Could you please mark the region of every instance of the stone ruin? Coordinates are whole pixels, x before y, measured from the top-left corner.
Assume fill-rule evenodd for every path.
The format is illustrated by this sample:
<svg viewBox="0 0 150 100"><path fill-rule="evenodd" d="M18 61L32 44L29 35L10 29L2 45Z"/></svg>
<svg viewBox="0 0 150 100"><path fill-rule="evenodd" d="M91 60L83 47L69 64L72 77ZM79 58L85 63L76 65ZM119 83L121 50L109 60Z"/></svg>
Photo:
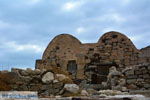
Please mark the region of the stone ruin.
<svg viewBox="0 0 150 100"><path fill-rule="evenodd" d="M97 94L102 94L103 90L109 89L112 94L119 93L115 91L129 92L131 90L150 90L150 48L149 46L140 50L137 49L129 38L122 34L118 32L111 31L111 32L106 33L99 39L97 43L88 43L84 44L74 37L68 34L62 34L55 37L49 44L44 52L43 56L41 60L36 60L35 70L27 68L26 70L13 68L10 72L0 72L0 82L7 83L7 90L27 91L38 91L39 96L43 97L47 97L52 95L71 96L78 95L82 95L87 96ZM6 90L6 89L0 87L0 90ZM1 78L1 76L5 76L7 78Z"/></svg>
<svg viewBox="0 0 150 100"><path fill-rule="evenodd" d="M88 43L84 44L79 41L78 39L68 34L62 34L55 37L50 43L46 49L41 60L37 60L36 63L36 68L39 69L48 69L52 67L60 67L62 70L67 71L73 76L74 80L78 80L83 81L81 80L86 80L86 83L96 84L100 84L107 81L107 76L109 72L109 68L113 66L115 66L119 72L120 71L121 71L129 66L140 64L145 62L141 60L143 59L140 55L142 52L136 48L129 38L122 34L117 32L111 32L105 33L98 41L97 43Z"/></svg>

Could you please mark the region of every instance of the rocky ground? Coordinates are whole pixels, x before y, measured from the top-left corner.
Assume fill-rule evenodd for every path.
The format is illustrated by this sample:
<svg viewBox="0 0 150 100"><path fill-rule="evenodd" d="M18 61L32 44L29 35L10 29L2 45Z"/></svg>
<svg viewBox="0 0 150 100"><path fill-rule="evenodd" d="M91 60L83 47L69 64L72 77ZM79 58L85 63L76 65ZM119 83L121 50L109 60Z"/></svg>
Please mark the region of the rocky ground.
<svg viewBox="0 0 150 100"><path fill-rule="evenodd" d="M58 68L46 70L41 70L37 69L33 70L29 68L25 69L27 70L12 68L11 72L5 71L1 71L0 74L0 91L36 91L38 92L38 96L42 98L48 98L57 96L66 97L83 96L87 97L96 96L100 96L105 97L117 95L123 95L130 94L130 90L134 94L141 94L146 92L144 91L147 91L146 96L149 96L150 91L150 64L140 64L142 65L137 65L130 67L128 67L122 71L123 72L117 70L116 68L112 66L109 73L107 77L107 82L103 82L102 84L96 85L96 84L92 86L92 84L83 84L83 82L79 83L81 84L76 84L72 78L67 72L63 72L62 70ZM138 91L136 90L141 90L137 93L133 91Z"/></svg>
<svg viewBox="0 0 150 100"><path fill-rule="evenodd" d="M104 98L95 96L96 97L63 97L49 98L43 98L29 99L2 99L1 97L1 100L150 100L150 98L141 96L142 95L133 95L131 96L120 96L108 97Z"/></svg>

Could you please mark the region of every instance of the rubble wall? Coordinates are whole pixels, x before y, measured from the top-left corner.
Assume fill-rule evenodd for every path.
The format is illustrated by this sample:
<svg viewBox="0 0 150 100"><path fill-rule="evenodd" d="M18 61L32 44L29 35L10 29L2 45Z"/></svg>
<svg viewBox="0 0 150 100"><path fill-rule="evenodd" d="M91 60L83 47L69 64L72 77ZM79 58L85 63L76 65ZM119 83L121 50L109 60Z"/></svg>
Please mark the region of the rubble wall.
<svg viewBox="0 0 150 100"><path fill-rule="evenodd" d="M123 71L124 76L125 74L126 82L126 86L128 89L135 90L150 90L150 64L138 64L140 65L136 65L128 68Z"/></svg>
<svg viewBox="0 0 150 100"><path fill-rule="evenodd" d="M21 69L12 68L11 72L4 71L0 71L0 91L36 91L40 97L48 97L52 95L63 95L64 91L65 93L64 86L64 85L71 84L73 84L73 82L71 78L68 74L67 72L64 72L59 69L43 70L41 70L37 69L33 70L29 68L25 69L27 70Z"/></svg>
<svg viewBox="0 0 150 100"><path fill-rule="evenodd" d="M149 62L150 62L150 46L148 46L146 47L141 49L140 52L141 50L140 57L140 62L146 62L144 63Z"/></svg>
<svg viewBox="0 0 150 100"><path fill-rule="evenodd" d="M59 67L63 69L61 70L67 71L68 65L69 65L69 61L75 61L76 66L77 64L76 78L79 79L83 79L87 76L84 75L85 69L86 66L95 65L97 66L98 65L110 63L116 63L116 64L120 70L124 69L126 66L138 64L139 62L139 55L140 51L136 48L130 39L124 35L118 32L111 31L106 33L101 37L97 43L88 43L84 44L79 41L79 40L71 35L67 34L62 34L57 36L50 42L45 51L41 60L37 60L36 63L36 68L41 69L49 69L49 67Z"/></svg>

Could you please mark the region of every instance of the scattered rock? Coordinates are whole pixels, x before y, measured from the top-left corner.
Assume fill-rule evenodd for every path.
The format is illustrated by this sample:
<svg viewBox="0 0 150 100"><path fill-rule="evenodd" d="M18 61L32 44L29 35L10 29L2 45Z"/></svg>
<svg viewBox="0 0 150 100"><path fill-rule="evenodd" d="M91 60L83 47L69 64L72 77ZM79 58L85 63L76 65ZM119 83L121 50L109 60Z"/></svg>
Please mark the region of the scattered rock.
<svg viewBox="0 0 150 100"><path fill-rule="evenodd" d="M54 79L54 74L51 72L46 72L42 77L42 82L45 83L49 83L53 81Z"/></svg>
<svg viewBox="0 0 150 100"><path fill-rule="evenodd" d="M28 76L29 74L27 71L23 70L21 72L20 70L20 75L24 76Z"/></svg>
<svg viewBox="0 0 150 100"><path fill-rule="evenodd" d="M136 83L136 79L128 79L127 82L129 84L131 84Z"/></svg>
<svg viewBox="0 0 150 100"><path fill-rule="evenodd" d="M35 72L30 68L27 68L26 71L29 75L31 75Z"/></svg>
<svg viewBox="0 0 150 100"><path fill-rule="evenodd" d="M54 82L52 83L56 83L60 82L56 79L52 81Z"/></svg>
<svg viewBox="0 0 150 100"><path fill-rule="evenodd" d="M58 81L62 81L68 79L68 77L66 75L62 74L56 74L56 78Z"/></svg>
<svg viewBox="0 0 150 100"><path fill-rule="evenodd" d="M73 93L78 93L79 91L79 86L75 84L65 84L64 88L65 90L70 92Z"/></svg>
<svg viewBox="0 0 150 100"><path fill-rule="evenodd" d="M82 90L81 93L82 96L89 96L89 94L86 90Z"/></svg>
<svg viewBox="0 0 150 100"><path fill-rule="evenodd" d="M102 94L109 96L118 95L122 95L129 94L127 92L123 92L115 90L100 90L99 93Z"/></svg>
<svg viewBox="0 0 150 100"><path fill-rule="evenodd" d="M99 92L93 89L87 89L87 91L89 94L90 95L94 95L98 93Z"/></svg>
<svg viewBox="0 0 150 100"><path fill-rule="evenodd" d="M34 70L35 75L37 75L41 74L41 70L37 69Z"/></svg>

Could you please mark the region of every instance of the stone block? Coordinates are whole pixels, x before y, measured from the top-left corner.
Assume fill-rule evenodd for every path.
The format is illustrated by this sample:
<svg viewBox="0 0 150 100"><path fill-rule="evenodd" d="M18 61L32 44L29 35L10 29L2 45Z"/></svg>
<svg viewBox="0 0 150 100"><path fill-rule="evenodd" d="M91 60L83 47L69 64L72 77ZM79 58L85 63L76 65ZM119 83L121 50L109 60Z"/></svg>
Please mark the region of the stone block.
<svg viewBox="0 0 150 100"><path fill-rule="evenodd" d="M45 73L42 77L42 82L45 83L49 83L54 80L54 74L52 72L49 72Z"/></svg>
<svg viewBox="0 0 150 100"><path fill-rule="evenodd" d="M150 75L148 74L144 74L143 77L145 79L150 79Z"/></svg>
<svg viewBox="0 0 150 100"><path fill-rule="evenodd" d="M138 77L137 81L143 82L144 80L145 79L139 78Z"/></svg>
<svg viewBox="0 0 150 100"><path fill-rule="evenodd" d="M150 88L150 84L146 83L148 84L143 84L144 88Z"/></svg>
<svg viewBox="0 0 150 100"><path fill-rule="evenodd" d="M134 75L134 70L129 70L125 72L126 76L133 75Z"/></svg>
<svg viewBox="0 0 150 100"><path fill-rule="evenodd" d="M148 73L148 70L146 69L144 70L142 70L143 75L144 74Z"/></svg>
<svg viewBox="0 0 150 100"><path fill-rule="evenodd" d="M137 77L137 75L129 75L128 74L127 79L136 79Z"/></svg>
<svg viewBox="0 0 150 100"><path fill-rule="evenodd" d="M134 72L136 73L134 74L138 75L142 74L142 71L138 70Z"/></svg>
<svg viewBox="0 0 150 100"><path fill-rule="evenodd" d="M147 70L150 70L150 66L146 67L149 69Z"/></svg>
<svg viewBox="0 0 150 100"><path fill-rule="evenodd" d="M134 84L136 81L136 79L128 79L126 82L129 84Z"/></svg>

